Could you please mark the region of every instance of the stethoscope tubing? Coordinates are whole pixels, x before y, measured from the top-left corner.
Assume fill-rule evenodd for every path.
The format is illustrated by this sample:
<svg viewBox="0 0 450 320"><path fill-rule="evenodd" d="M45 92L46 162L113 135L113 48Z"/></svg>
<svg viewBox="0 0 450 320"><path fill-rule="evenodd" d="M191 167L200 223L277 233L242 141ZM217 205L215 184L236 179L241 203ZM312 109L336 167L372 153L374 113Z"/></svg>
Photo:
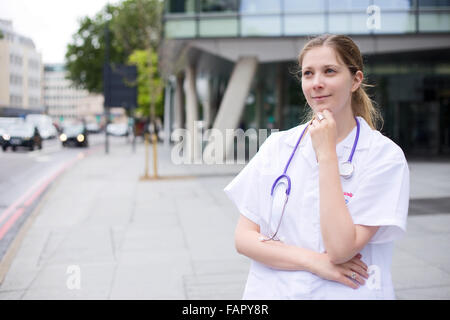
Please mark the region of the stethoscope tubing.
<svg viewBox="0 0 450 320"><path fill-rule="evenodd" d="M291 162L302 139L306 131L310 124L309 122L303 130L294 148L284 169L283 174L276 178L273 184L271 189L272 205L273 207L273 195L275 188L280 180L284 178L287 180L288 184L286 191L286 198L283 207L279 222L275 232L271 237L263 238L262 237L261 241L278 240L274 238L277 234L281 225L282 220L285 210L286 204L287 204L291 189L291 180L287 172ZM356 148L359 139L360 129L360 125L358 120L355 116L355 120L357 125L357 130L356 135L350 155L347 162L351 164ZM272 216L272 206L271 211L269 218L269 229L270 227L270 223Z"/></svg>

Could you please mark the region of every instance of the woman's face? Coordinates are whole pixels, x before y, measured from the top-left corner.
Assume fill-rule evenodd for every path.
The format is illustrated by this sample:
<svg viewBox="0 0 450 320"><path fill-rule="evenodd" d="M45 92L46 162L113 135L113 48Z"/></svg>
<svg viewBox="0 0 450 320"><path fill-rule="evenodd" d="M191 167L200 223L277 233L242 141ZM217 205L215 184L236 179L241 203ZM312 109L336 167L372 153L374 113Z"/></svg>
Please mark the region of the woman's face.
<svg viewBox="0 0 450 320"><path fill-rule="evenodd" d="M302 63L302 89L305 97L309 105L315 113L328 109L335 115L337 115L347 108L351 108L351 96L352 92L358 89L363 77L362 71L358 71L355 76L351 75L348 67L337 60L337 55L332 47L324 46L320 46L309 50L304 56Z"/></svg>

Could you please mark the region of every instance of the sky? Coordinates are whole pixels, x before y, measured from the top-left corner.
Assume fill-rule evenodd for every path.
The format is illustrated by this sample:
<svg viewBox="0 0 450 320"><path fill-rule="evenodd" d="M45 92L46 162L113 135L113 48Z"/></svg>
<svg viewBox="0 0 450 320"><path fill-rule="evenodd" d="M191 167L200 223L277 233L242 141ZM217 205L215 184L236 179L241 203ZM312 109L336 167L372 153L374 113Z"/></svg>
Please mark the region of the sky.
<svg viewBox="0 0 450 320"><path fill-rule="evenodd" d="M108 3L116 3L119 1L103 0L0 0L0 19L12 20L14 31L32 39L37 49L42 55L42 59L44 63L63 63L67 45L71 42L72 36L78 29L78 19L87 16L93 17L98 12Z"/></svg>

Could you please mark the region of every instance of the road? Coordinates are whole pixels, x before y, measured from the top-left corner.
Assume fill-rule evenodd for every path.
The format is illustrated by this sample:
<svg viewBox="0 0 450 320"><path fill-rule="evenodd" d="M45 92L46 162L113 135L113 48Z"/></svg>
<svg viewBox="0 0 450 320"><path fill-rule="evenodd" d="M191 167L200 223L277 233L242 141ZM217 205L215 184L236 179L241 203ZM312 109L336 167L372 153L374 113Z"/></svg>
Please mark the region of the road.
<svg viewBox="0 0 450 320"><path fill-rule="evenodd" d="M93 134L89 136L90 148L63 148L60 142L56 139L47 140L43 141L43 149L30 152L25 149L19 149L14 153L10 148L5 152L0 152L0 261L1 261L11 243L16 236L22 224L31 213L48 187L56 177L78 160L88 155L89 153L102 150L104 143L104 134ZM113 140L118 138L111 137Z"/></svg>

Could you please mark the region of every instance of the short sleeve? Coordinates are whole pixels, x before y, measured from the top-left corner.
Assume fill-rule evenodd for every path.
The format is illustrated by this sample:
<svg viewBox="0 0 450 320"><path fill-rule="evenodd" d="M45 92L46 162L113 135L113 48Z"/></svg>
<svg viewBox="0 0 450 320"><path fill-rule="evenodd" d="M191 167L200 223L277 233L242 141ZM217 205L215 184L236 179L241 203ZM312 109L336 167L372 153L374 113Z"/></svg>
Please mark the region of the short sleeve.
<svg viewBox="0 0 450 320"><path fill-rule="evenodd" d="M406 227L409 202L409 168L402 152L399 150L395 157L383 156L372 157L372 159L366 167L365 171L351 201L347 205L355 224L381 227L368 243L376 244L390 242L399 239L406 231Z"/></svg>
<svg viewBox="0 0 450 320"><path fill-rule="evenodd" d="M259 204L260 206L259 183L260 170L268 151L270 141L275 134L271 134L264 142L257 153L233 180L225 187L224 191L229 198L235 205L240 213L255 223L260 225Z"/></svg>

